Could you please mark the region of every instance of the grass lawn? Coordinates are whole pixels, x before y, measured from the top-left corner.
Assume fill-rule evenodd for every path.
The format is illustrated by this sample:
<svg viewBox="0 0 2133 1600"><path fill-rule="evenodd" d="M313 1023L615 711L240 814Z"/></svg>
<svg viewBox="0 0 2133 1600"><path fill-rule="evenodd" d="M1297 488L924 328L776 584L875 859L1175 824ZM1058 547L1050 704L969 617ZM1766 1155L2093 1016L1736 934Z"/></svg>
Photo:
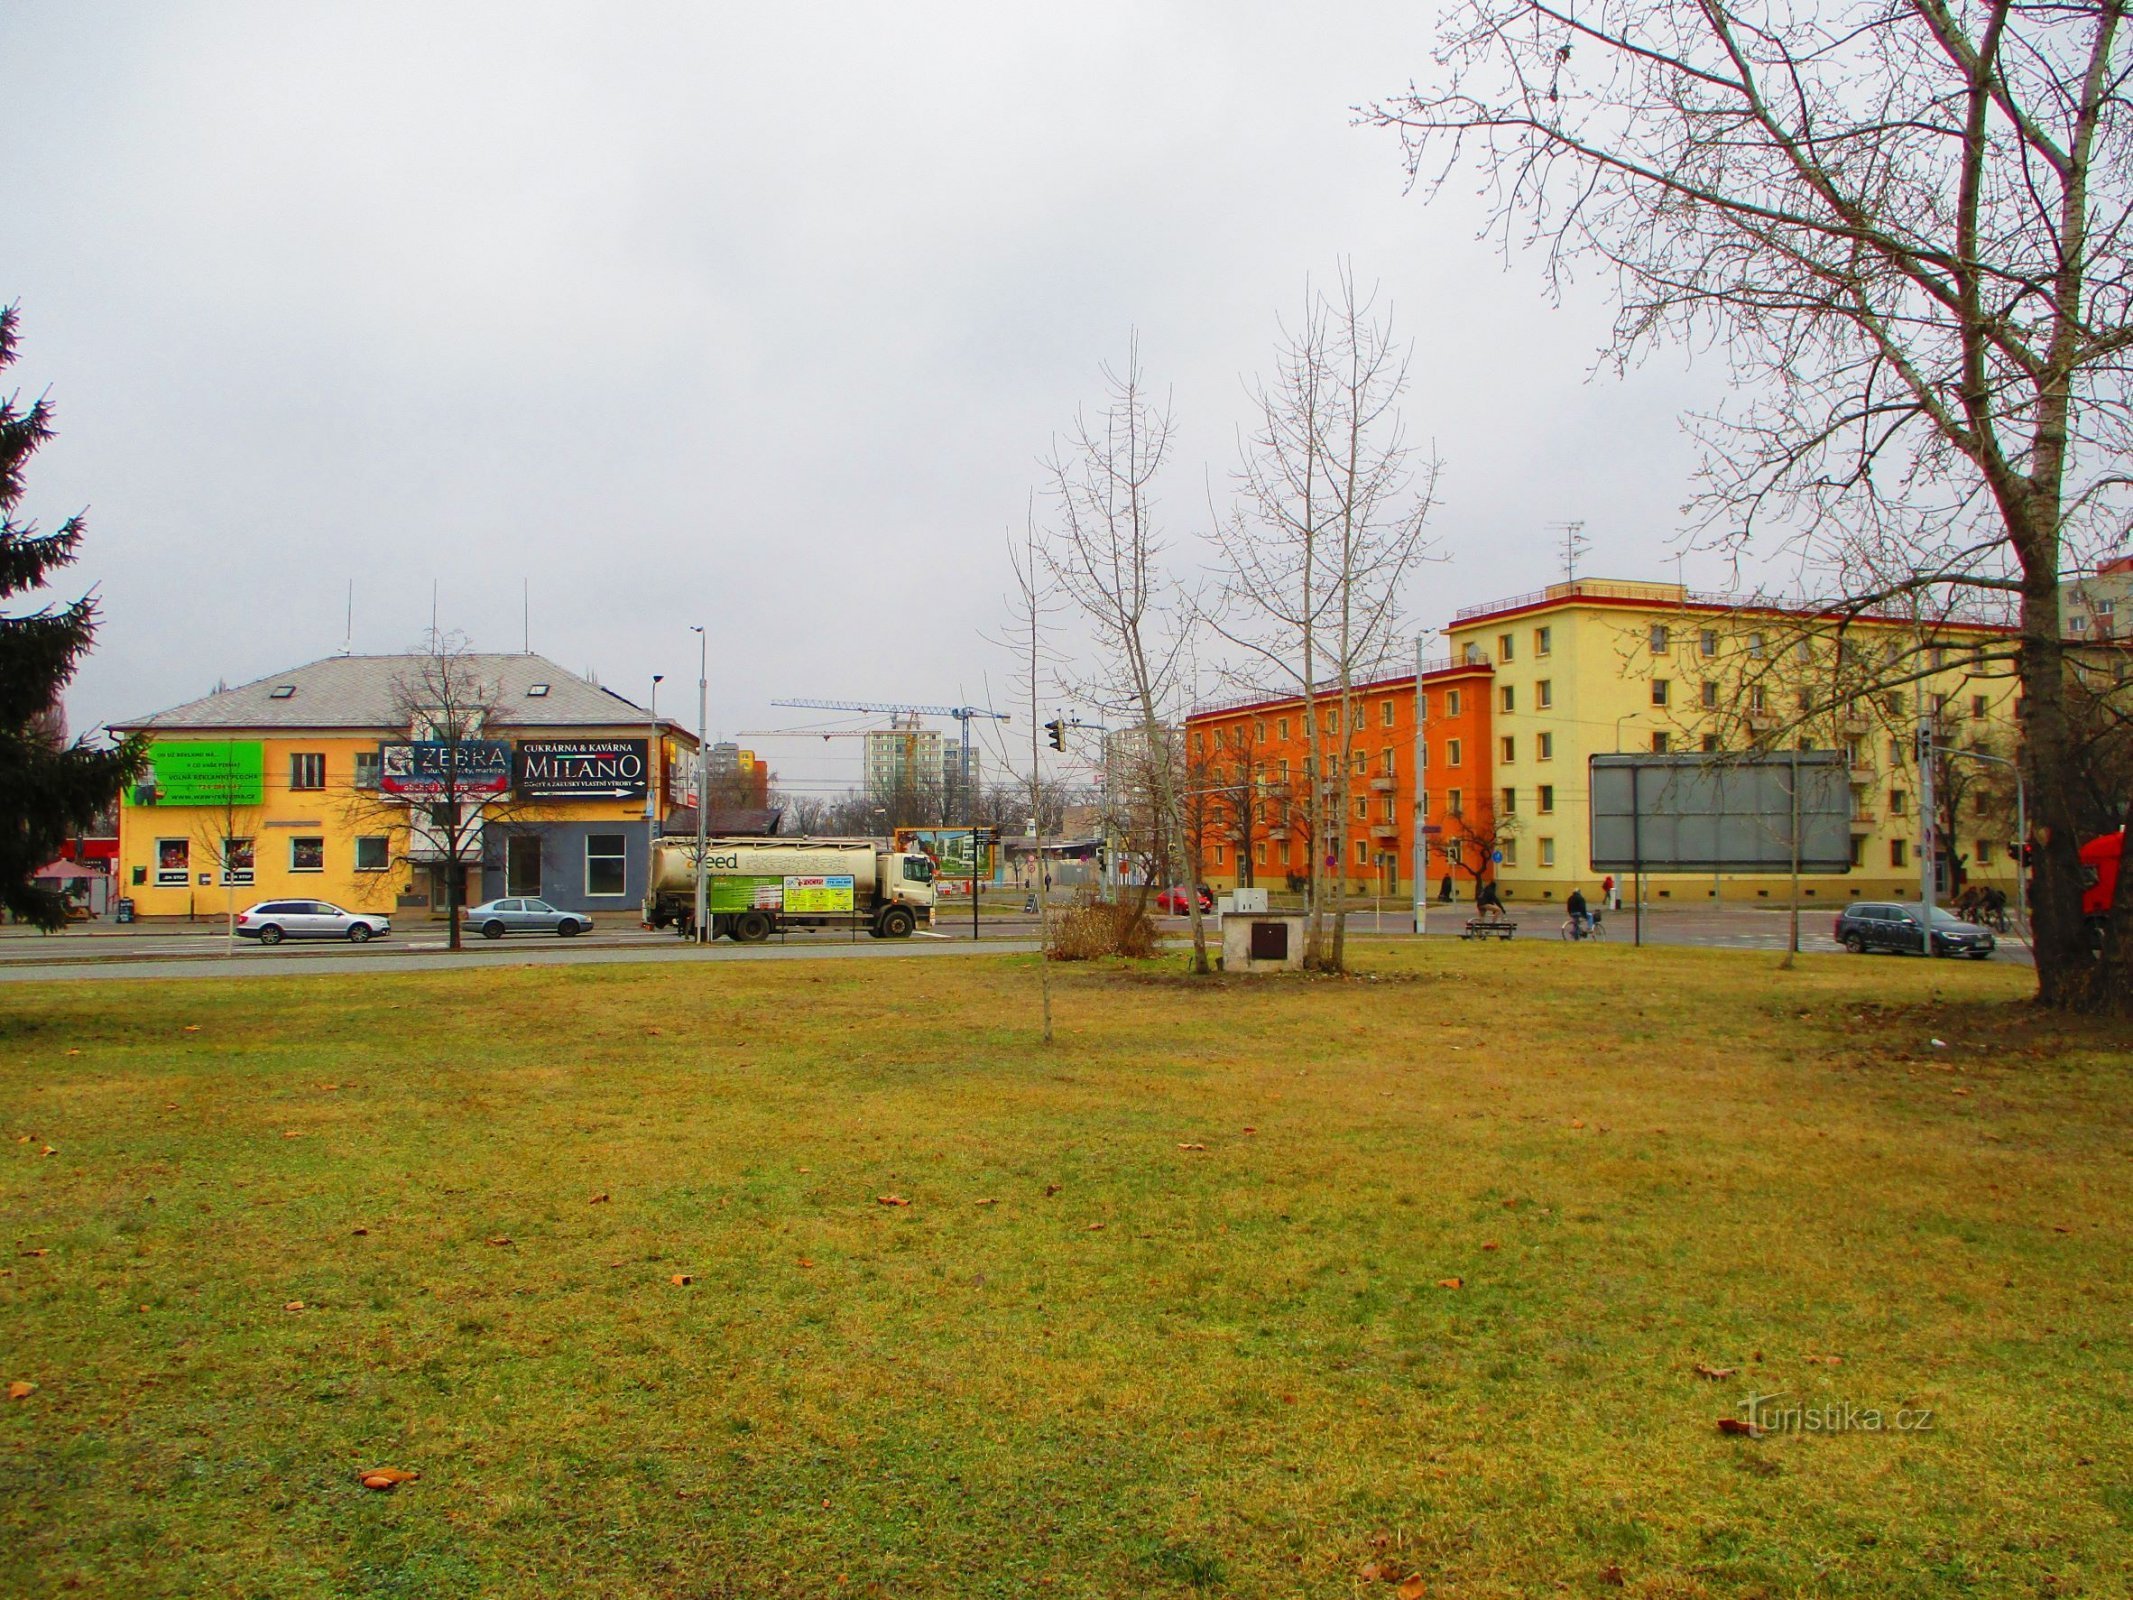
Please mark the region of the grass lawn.
<svg viewBox="0 0 2133 1600"><path fill-rule="evenodd" d="M1429 1595L2116 1596L2133 1592L2133 1033L2035 1017L2010 966L1760 955L1531 944L1361 948L1365 979L1191 985L1164 970L1062 972L1057 1046L1037 1045L1029 959L551 969L257 981L9 986L0 1000L0 1380L37 1386L0 1406L0 1593L255 1596L1394 1595L1364 1570L1423 1575ZM1798 1410L1797 1431L1722 1435L1751 1391ZM376 1466L421 1474L390 1494L357 1482Z"/></svg>

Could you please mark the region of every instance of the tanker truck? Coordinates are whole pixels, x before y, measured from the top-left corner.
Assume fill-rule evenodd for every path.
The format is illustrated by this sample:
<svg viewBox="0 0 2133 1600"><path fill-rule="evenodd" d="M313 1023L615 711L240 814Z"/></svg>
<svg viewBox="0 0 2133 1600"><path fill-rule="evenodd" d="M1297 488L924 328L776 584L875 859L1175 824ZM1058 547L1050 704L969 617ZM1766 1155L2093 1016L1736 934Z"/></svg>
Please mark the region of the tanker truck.
<svg viewBox="0 0 2133 1600"><path fill-rule="evenodd" d="M711 936L756 943L783 929L811 927L847 929L858 919L877 939L910 937L922 916L930 922L935 901L933 861L926 854L897 852L873 839L712 838L707 842L705 875ZM694 837L662 839L655 853L651 895L645 909L645 921L654 928L673 926L685 937L693 935L697 852Z"/></svg>

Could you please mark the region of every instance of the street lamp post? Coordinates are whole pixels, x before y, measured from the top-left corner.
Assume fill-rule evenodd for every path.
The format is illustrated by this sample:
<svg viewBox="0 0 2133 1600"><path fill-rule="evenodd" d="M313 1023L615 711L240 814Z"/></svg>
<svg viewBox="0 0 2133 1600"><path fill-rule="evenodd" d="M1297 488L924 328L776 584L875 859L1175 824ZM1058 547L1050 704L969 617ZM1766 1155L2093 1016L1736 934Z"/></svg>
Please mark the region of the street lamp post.
<svg viewBox="0 0 2133 1600"><path fill-rule="evenodd" d="M651 681L646 772L647 792L645 806L647 829L647 848L644 904L646 923L650 921L651 907L655 892L656 855L659 835L661 786L665 775L660 771L662 747L657 709L657 693L664 674L654 674Z"/></svg>
<svg viewBox="0 0 2133 1600"><path fill-rule="evenodd" d="M708 636L704 626L691 626L700 638L699 715L699 740L697 756L697 842L693 909L695 940L700 945L708 942L707 856L708 850Z"/></svg>

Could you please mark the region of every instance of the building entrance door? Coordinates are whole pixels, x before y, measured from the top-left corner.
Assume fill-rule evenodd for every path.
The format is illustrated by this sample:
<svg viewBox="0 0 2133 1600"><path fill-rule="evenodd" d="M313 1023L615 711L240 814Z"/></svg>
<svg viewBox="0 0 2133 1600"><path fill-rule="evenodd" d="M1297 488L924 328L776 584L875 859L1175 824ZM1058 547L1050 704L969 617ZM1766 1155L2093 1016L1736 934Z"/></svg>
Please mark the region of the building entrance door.
<svg viewBox="0 0 2133 1600"><path fill-rule="evenodd" d="M539 897L543 892L541 878L542 839L537 835L515 834L508 838L506 856L506 894L515 897Z"/></svg>

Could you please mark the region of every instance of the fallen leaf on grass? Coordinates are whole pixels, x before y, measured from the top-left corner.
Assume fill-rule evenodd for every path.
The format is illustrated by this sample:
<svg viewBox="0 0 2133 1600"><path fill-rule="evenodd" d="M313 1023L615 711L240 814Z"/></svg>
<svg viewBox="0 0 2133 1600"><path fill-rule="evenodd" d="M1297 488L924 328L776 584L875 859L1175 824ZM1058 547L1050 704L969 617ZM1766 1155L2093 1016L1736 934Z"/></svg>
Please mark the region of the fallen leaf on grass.
<svg viewBox="0 0 2133 1600"><path fill-rule="evenodd" d="M670 1276L669 1282L676 1286L688 1286L693 1284L693 1274L678 1273Z"/></svg>
<svg viewBox="0 0 2133 1600"><path fill-rule="evenodd" d="M1048 1197L1056 1194L1061 1191L1062 1185L1055 1183L1046 1184L1045 1193Z"/></svg>
<svg viewBox="0 0 2133 1600"><path fill-rule="evenodd" d="M27 1134L17 1135L15 1142L19 1144L26 1144L32 1142L33 1136Z"/></svg>
<svg viewBox="0 0 2133 1600"><path fill-rule="evenodd" d="M514 1246L514 1241L510 1236L498 1235L487 1238L486 1243L493 1247L510 1247Z"/></svg>
<svg viewBox="0 0 2133 1600"><path fill-rule="evenodd" d="M40 1155L46 1157L56 1154L56 1148L47 1144L41 1147Z"/></svg>
<svg viewBox="0 0 2133 1600"><path fill-rule="evenodd" d="M1968 1096L1972 1093L1968 1088L1962 1087L1958 1087L1952 1090L1953 1094L1959 1096Z"/></svg>
<svg viewBox="0 0 2133 1600"><path fill-rule="evenodd" d="M1805 1359L1811 1363L1834 1367L1842 1364L1843 1358L1839 1355L1831 1354L1829 1355L1809 1355Z"/></svg>
<svg viewBox="0 0 2133 1600"><path fill-rule="evenodd" d="M1086 1231L1101 1231L1105 1228L1106 1224L1101 1221L1097 1221L1088 1224Z"/></svg>
<svg viewBox="0 0 2133 1600"><path fill-rule="evenodd" d="M285 1312L301 1312L306 1309L306 1303L299 1299L285 1302L283 1308Z"/></svg>
<svg viewBox="0 0 2133 1600"><path fill-rule="evenodd" d="M1400 1583L1395 1591L1398 1600L1424 1600L1427 1590L1425 1580L1418 1574L1412 1574Z"/></svg>
<svg viewBox="0 0 2133 1600"><path fill-rule="evenodd" d="M414 1481L420 1477L419 1473L393 1468L371 1469L359 1475L363 1487L374 1491L391 1492L403 1483Z"/></svg>
<svg viewBox="0 0 2133 1600"><path fill-rule="evenodd" d="M1573 1119L1569 1125L1572 1129L1583 1129L1586 1125L1582 1119Z"/></svg>
<svg viewBox="0 0 2133 1600"><path fill-rule="evenodd" d="M200 1025L194 1024L188 1024L183 1026L183 1031L190 1033L200 1031Z"/></svg>
<svg viewBox="0 0 2133 1600"><path fill-rule="evenodd" d="M2053 1225L2053 1232L2063 1234L2069 1234L2073 1231L2071 1227L2064 1225L2055 1225Z"/></svg>
<svg viewBox="0 0 2133 1600"><path fill-rule="evenodd" d="M663 1035L663 1029L656 1027L649 1027L645 1031L648 1036L658 1037Z"/></svg>
<svg viewBox="0 0 2133 1600"><path fill-rule="evenodd" d="M606 1191L593 1195L589 1200L587 1204L596 1205L610 1202L610 1196Z"/></svg>
<svg viewBox="0 0 2133 1600"><path fill-rule="evenodd" d="M1208 1147L1203 1143L1179 1143L1178 1148L1182 1151L1205 1151Z"/></svg>
<svg viewBox="0 0 2133 1600"><path fill-rule="evenodd" d="M1464 1287L1463 1278L1457 1276L1436 1281L1438 1287L1448 1289L1460 1289Z"/></svg>
<svg viewBox="0 0 2133 1600"><path fill-rule="evenodd" d="M9 1399L17 1401L25 1399L37 1390L38 1384L23 1380L14 1380L7 1385L7 1395Z"/></svg>
<svg viewBox="0 0 2133 1600"><path fill-rule="evenodd" d="M1627 1583L1619 1563L1611 1563L1600 1571L1599 1578L1602 1583L1614 1587L1623 1587Z"/></svg>
<svg viewBox="0 0 2133 1600"><path fill-rule="evenodd" d="M985 1197L976 1200L974 1203L980 1206L994 1206L999 1203L996 1197Z"/></svg>
<svg viewBox="0 0 2133 1600"><path fill-rule="evenodd" d="M1358 1569L1357 1577L1364 1581L1383 1581L1389 1579L1390 1573L1383 1563L1373 1561L1366 1563Z"/></svg>
<svg viewBox="0 0 2133 1600"><path fill-rule="evenodd" d="M77 1048L70 1048L65 1051L66 1056L73 1057L80 1056L82 1052Z"/></svg>
<svg viewBox="0 0 2133 1600"><path fill-rule="evenodd" d="M1481 1249L1486 1252L1492 1252L1497 1251L1500 1247L1499 1242L1494 1240L1483 1241Z"/></svg>
<svg viewBox="0 0 2133 1600"><path fill-rule="evenodd" d="M306 1136L302 1131L292 1130L284 1130L281 1135L283 1139L288 1140L301 1138Z"/></svg>
<svg viewBox="0 0 2133 1600"><path fill-rule="evenodd" d="M798 1258L797 1265L803 1269L812 1269L815 1264L810 1258Z"/></svg>
<svg viewBox="0 0 2133 1600"><path fill-rule="evenodd" d="M891 1194L877 1195L877 1203L887 1207L907 1207L911 1204L909 1200L899 1195Z"/></svg>
<svg viewBox="0 0 2133 1600"><path fill-rule="evenodd" d="M49 1254L49 1250L46 1246L22 1251L19 1253L25 1257L43 1257Z"/></svg>
<svg viewBox="0 0 2133 1600"><path fill-rule="evenodd" d="M1698 1376L1708 1380L1719 1381L1735 1376L1739 1367L1716 1367L1698 1362L1693 1369Z"/></svg>
<svg viewBox="0 0 2133 1600"><path fill-rule="evenodd" d="M1255 1135L1259 1130L1254 1126L1247 1126L1242 1128L1241 1132L1246 1135Z"/></svg>
<svg viewBox="0 0 2133 1600"><path fill-rule="evenodd" d="M1717 1428L1723 1434L1734 1436L1760 1437L1762 1431L1749 1422L1729 1417L1718 1419Z"/></svg>
<svg viewBox="0 0 2133 1600"><path fill-rule="evenodd" d="M353 1236L367 1236L370 1230L365 1226L357 1226L352 1229Z"/></svg>
<svg viewBox="0 0 2133 1600"><path fill-rule="evenodd" d="M177 1103L166 1103L163 1109L166 1111L175 1111L179 1109Z"/></svg>

